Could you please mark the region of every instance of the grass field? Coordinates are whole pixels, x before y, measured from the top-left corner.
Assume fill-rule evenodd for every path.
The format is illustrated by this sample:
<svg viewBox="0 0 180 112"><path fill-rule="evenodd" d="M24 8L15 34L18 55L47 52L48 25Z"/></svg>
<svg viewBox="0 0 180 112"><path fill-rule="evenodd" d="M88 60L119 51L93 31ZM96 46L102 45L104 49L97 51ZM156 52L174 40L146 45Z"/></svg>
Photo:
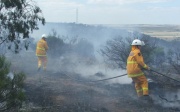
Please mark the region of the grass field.
<svg viewBox="0 0 180 112"><path fill-rule="evenodd" d="M146 24L139 24L135 25L136 24L132 25L107 25L107 26L123 29L125 29L129 31L137 31L151 36L167 40L170 40L180 38L180 25L156 25L148 24L150 25Z"/></svg>

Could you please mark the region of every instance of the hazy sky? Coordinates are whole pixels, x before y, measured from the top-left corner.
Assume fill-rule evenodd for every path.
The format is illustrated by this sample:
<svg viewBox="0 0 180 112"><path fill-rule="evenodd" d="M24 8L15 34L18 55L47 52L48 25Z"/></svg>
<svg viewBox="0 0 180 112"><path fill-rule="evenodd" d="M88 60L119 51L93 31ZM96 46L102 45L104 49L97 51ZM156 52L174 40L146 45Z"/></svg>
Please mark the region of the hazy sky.
<svg viewBox="0 0 180 112"><path fill-rule="evenodd" d="M79 23L88 24L180 24L180 0L36 0L38 6L42 9L44 17L45 17L47 22L76 22L76 11L78 8L78 21Z"/></svg>

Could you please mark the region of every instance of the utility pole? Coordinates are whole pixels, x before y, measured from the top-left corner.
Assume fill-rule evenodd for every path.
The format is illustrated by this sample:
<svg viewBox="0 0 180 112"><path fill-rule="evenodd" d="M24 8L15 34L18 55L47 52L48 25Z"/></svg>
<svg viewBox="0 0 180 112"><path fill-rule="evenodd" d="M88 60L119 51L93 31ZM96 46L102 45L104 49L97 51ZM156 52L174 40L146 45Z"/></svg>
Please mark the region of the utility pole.
<svg viewBox="0 0 180 112"><path fill-rule="evenodd" d="M76 24L78 24L78 8L76 8Z"/></svg>

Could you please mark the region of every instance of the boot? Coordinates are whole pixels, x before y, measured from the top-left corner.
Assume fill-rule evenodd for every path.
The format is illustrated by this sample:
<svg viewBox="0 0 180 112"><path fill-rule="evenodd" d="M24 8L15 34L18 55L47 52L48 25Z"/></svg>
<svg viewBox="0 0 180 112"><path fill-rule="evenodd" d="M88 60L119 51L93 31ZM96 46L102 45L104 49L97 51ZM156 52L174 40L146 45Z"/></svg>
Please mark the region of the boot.
<svg viewBox="0 0 180 112"><path fill-rule="evenodd" d="M149 95L143 95L143 96L139 98L145 103L153 104L153 100L152 99Z"/></svg>
<svg viewBox="0 0 180 112"><path fill-rule="evenodd" d="M46 67L43 67L43 71L47 72L46 71Z"/></svg>
<svg viewBox="0 0 180 112"><path fill-rule="evenodd" d="M41 67L38 67L37 71L40 71Z"/></svg>

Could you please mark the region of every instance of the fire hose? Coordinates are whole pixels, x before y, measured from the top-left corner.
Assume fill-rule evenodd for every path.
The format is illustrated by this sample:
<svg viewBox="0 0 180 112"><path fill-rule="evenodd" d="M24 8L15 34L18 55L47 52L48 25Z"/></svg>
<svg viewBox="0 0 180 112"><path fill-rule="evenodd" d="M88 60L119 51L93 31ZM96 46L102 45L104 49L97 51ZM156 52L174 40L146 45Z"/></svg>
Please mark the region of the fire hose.
<svg viewBox="0 0 180 112"><path fill-rule="evenodd" d="M127 75L128 74L125 74L117 76L104 79L92 81L89 82L96 82L108 80L120 77ZM154 70L150 69L150 71L154 72L163 76L170 79L180 83L180 81L179 81L175 79L165 75Z"/></svg>
<svg viewBox="0 0 180 112"><path fill-rule="evenodd" d="M150 71L154 72L163 76L170 79L175 81L179 83L180 83L180 81L179 81L175 79L165 75L154 70L150 69Z"/></svg>
<svg viewBox="0 0 180 112"><path fill-rule="evenodd" d="M109 78L99 80L91 81L89 82L96 82L108 80L120 77L127 75L128 74L123 74L121 75Z"/></svg>
<svg viewBox="0 0 180 112"><path fill-rule="evenodd" d="M92 80L86 82L98 82L112 79L120 77L127 75L128 74L123 74L121 75L120 75L113 77L108 78L99 80L93 80L95 81ZM161 73L151 69L149 70L155 73L159 74L165 77L177 82L180 83L180 81L179 81L175 79L165 75ZM67 75L65 76L68 76L70 78L75 80L75 79ZM80 80L76 80L78 81L85 82L81 80Z"/></svg>
<svg viewBox="0 0 180 112"><path fill-rule="evenodd" d="M180 81L179 81L175 79L165 75L156 71L151 69L150 71L154 72L163 76L177 82L180 83ZM159 99L160 97L161 99L166 101L167 102L171 103L176 102L180 103L180 100L177 100L171 101L166 98L163 97L159 95Z"/></svg>
<svg viewBox="0 0 180 112"><path fill-rule="evenodd" d="M113 77L108 78L99 80L90 80L88 81L80 80L73 78L70 76L66 74L65 75L71 79L81 82L98 82L112 79L120 77L127 75L128 74L124 74Z"/></svg>

